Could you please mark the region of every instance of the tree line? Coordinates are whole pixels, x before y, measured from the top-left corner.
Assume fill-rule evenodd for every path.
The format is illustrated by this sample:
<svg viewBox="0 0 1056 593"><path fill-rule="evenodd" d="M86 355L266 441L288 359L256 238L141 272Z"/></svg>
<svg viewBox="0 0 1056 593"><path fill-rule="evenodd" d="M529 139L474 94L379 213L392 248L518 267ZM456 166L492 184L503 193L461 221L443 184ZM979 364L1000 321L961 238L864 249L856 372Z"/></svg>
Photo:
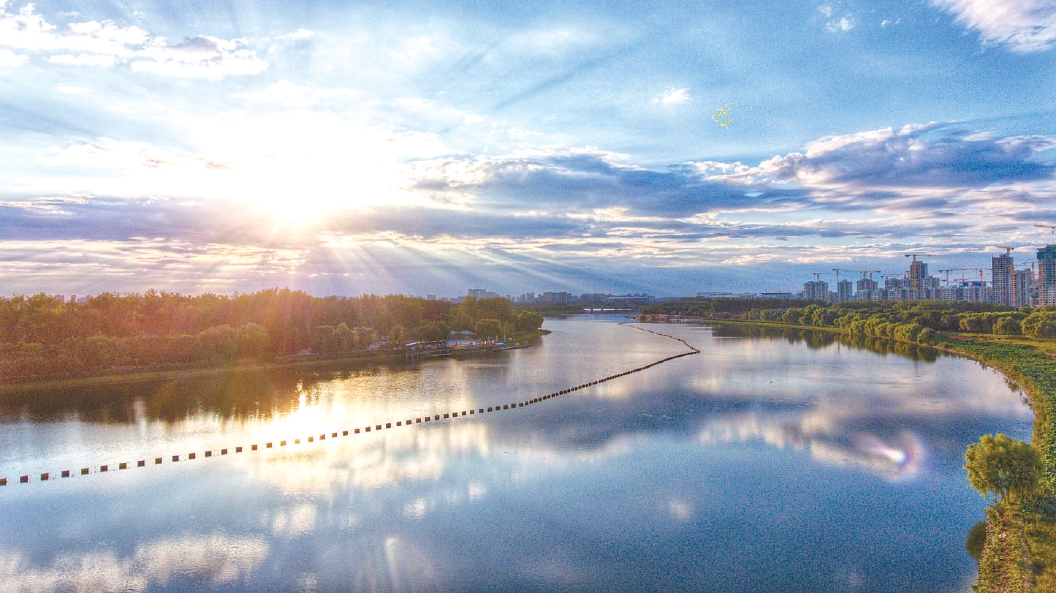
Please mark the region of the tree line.
<svg viewBox="0 0 1056 593"><path fill-rule="evenodd" d="M1016 336L1020 335L1037 339L1056 339L1056 308L1049 306L1036 308L1028 307L1013 309L1003 305L954 301L893 301L840 303L828 305L813 301L778 299L683 299L676 301L643 307L641 313L653 315L672 314L698 316L713 319L734 319L782 323L815 327L838 328L851 335L927 344L933 342L941 332L952 332Z"/></svg>
<svg viewBox="0 0 1056 593"><path fill-rule="evenodd" d="M407 340L437 340L446 338L451 331L470 331L486 337L523 336L538 331L544 319L534 312L517 312L506 298L466 298L460 305L399 295L344 297L318 297L287 289L270 289L252 293L227 296L211 294L193 295L153 291L129 294L104 293L81 303L64 302L45 294L0 298L0 378L11 380L66 377L120 367L195 364L222 364L242 360L267 360L310 350L313 354L332 355L349 353L382 341L395 345Z"/></svg>

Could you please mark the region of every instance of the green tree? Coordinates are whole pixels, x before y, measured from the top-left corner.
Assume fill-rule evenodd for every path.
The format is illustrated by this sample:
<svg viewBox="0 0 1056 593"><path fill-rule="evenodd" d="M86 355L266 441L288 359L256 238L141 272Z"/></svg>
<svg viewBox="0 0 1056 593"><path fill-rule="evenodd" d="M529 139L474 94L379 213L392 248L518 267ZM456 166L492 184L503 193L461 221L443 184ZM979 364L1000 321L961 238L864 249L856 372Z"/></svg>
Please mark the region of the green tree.
<svg viewBox="0 0 1056 593"><path fill-rule="evenodd" d="M1039 453L1030 444L1013 440L1008 436L1000 433L996 435L982 435L980 442L968 446L965 457L966 462L965 466L971 486L985 497L992 494L1000 500L1022 500L1037 490L1042 463Z"/></svg>
<svg viewBox="0 0 1056 593"><path fill-rule="evenodd" d="M501 321L497 319L482 319L476 323L474 330L478 337L485 338L490 338L502 336L503 326Z"/></svg>
<svg viewBox="0 0 1056 593"><path fill-rule="evenodd" d="M410 335L409 330L402 325L396 324L398 325L393 326L388 335L391 341L397 343L401 343L407 340Z"/></svg>
<svg viewBox="0 0 1056 593"><path fill-rule="evenodd" d="M334 348L334 335L335 331L333 327L328 325L318 326L312 331L312 338L311 347L314 353L319 354L328 354L333 352Z"/></svg>
<svg viewBox="0 0 1056 593"><path fill-rule="evenodd" d="M515 327L518 332L523 333L536 331L540 329L544 321L542 315L529 311L524 311L517 315L515 323Z"/></svg>
<svg viewBox="0 0 1056 593"><path fill-rule="evenodd" d="M981 560L984 548L986 537L986 533L987 521L980 521L974 525L970 532L966 542L966 549L971 556L977 561Z"/></svg>
<svg viewBox="0 0 1056 593"><path fill-rule="evenodd" d="M1021 334L1021 322L1010 316L1003 316L998 319L993 328L994 333L1000 335L1017 335Z"/></svg>

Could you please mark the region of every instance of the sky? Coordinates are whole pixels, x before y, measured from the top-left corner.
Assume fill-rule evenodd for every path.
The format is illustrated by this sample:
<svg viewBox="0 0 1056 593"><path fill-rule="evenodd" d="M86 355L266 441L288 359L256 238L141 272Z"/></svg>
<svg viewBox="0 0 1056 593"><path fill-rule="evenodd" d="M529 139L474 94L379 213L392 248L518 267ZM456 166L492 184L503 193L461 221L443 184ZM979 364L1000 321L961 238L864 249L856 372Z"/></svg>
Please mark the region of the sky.
<svg viewBox="0 0 1056 593"><path fill-rule="evenodd" d="M0 295L161 291L226 294L284 286L318 295L399 294L455 296L477 287L515 296L526 291L643 292L663 297L716 292L798 291L816 272L831 283L866 270L903 274L913 252L937 269L985 267L1008 246L1023 266L1056 237L1056 211L1056 0L745 1L735 3L621 0L384 2L112 1L71 2L0 0Z"/></svg>

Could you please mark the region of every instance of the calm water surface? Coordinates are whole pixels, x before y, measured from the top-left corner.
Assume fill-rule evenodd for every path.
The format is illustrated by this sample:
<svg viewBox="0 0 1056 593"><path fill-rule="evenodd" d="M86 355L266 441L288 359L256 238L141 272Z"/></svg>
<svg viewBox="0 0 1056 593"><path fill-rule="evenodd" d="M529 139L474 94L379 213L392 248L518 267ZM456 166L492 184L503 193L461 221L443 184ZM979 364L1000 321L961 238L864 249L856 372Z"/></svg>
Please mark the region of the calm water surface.
<svg viewBox="0 0 1056 593"><path fill-rule="evenodd" d="M747 336L734 330L665 325L647 326L686 339L703 353L524 408L396 428L398 420L522 401L681 353L683 344L618 325L612 317L548 320L542 346L487 358L433 361L416 365L233 374L209 379L10 397L0 400L0 473L10 484L0 488L0 591L382 591L569 590L833 591L967 591L976 574L963 542L985 506L963 477L963 449L984 433L999 431L1029 439L1031 413L1000 375L961 358L874 353L813 334ZM388 422L393 429L333 439L332 433ZM40 482L40 473L74 469L75 477ZM205 459L204 450L231 452Z"/></svg>

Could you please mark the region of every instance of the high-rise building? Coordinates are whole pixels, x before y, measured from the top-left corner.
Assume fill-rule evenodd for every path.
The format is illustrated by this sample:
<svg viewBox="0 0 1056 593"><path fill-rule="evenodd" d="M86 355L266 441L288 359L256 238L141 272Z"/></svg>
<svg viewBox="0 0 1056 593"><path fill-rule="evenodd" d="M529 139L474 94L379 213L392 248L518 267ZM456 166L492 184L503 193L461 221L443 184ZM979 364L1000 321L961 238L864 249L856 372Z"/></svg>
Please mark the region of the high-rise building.
<svg viewBox="0 0 1056 593"><path fill-rule="evenodd" d="M1050 296L1056 286L1056 245L1050 245L1038 250L1037 258L1038 262L1038 267L1036 285L1037 298L1035 304L1042 305L1053 304L1053 300Z"/></svg>
<svg viewBox="0 0 1056 593"><path fill-rule="evenodd" d="M1023 269L1015 272L1011 306L1018 307L1030 305L1032 296L1034 293L1034 288L1035 281L1033 269Z"/></svg>
<svg viewBox="0 0 1056 593"><path fill-rule="evenodd" d="M840 280L837 284L837 302L845 302L853 300L853 285L851 281L846 279L844 280Z"/></svg>
<svg viewBox="0 0 1056 593"><path fill-rule="evenodd" d="M864 301L875 300L881 300L881 295L879 290L879 284L871 278L866 278L863 273L863 277L856 282L856 294L855 299Z"/></svg>
<svg viewBox="0 0 1056 593"><path fill-rule="evenodd" d="M857 292L868 291L875 291L879 286L877 282L871 278L865 278L863 275L863 278L859 279L856 284Z"/></svg>
<svg viewBox="0 0 1056 593"><path fill-rule="evenodd" d="M829 301L829 296L828 283L824 281L816 280L804 284L803 298L816 300Z"/></svg>
<svg viewBox="0 0 1056 593"><path fill-rule="evenodd" d="M995 302L1006 305L1011 305L1013 301L1015 278L1014 262L1010 253L992 257L992 282L994 298Z"/></svg>
<svg viewBox="0 0 1056 593"><path fill-rule="evenodd" d="M927 264L922 261L918 261L914 255L913 260L910 265L909 274L909 289L916 291L924 290L927 277L928 277Z"/></svg>

